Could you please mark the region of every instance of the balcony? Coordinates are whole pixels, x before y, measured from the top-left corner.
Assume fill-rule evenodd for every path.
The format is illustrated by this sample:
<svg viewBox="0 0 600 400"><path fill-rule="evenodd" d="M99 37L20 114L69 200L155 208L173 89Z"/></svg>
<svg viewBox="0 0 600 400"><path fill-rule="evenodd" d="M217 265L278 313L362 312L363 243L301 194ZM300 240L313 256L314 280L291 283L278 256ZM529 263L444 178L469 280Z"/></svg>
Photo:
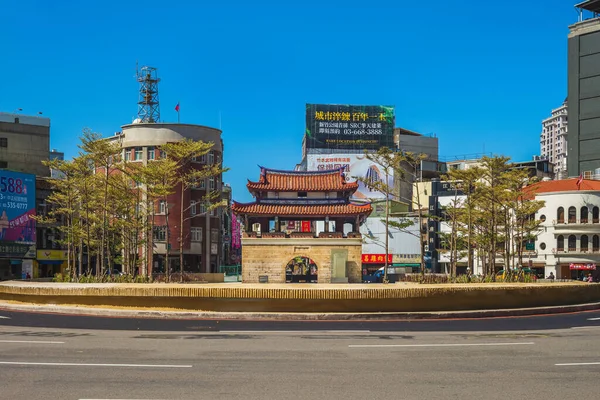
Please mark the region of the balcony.
<svg viewBox="0 0 600 400"><path fill-rule="evenodd" d="M562 248L553 248L552 253L556 255L576 255L587 254L591 255L600 256L600 248L589 248L585 249L569 248L568 249Z"/></svg>
<svg viewBox="0 0 600 400"><path fill-rule="evenodd" d="M565 229L571 227L584 227L588 226L591 227L595 224L599 223L599 219L592 219L590 223L590 219L571 219L567 221L559 219L560 220L553 220L552 223L556 229ZM599 228L596 225L595 228Z"/></svg>
<svg viewBox="0 0 600 400"><path fill-rule="evenodd" d="M317 232L292 232L288 233L284 232L245 232L242 238L257 239L362 239L362 234L358 232L349 232L346 236L341 232L320 232L317 236Z"/></svg>

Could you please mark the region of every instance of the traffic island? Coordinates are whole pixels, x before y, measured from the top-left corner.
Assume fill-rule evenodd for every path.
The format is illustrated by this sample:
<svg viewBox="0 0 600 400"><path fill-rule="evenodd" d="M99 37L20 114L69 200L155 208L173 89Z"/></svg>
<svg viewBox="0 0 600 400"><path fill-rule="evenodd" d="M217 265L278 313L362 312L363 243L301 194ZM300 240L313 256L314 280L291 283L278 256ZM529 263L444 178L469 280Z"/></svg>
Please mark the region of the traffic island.
<svg viewBox="0 0 600 400"><path fill-rule="evenodd" d="M73 306L113 307L137 309L185 310L208 312L273 313L407 313L430 312L454 312L470 310L496 310L568 306L600 302L600 284L573 283L537 283L441 284L437 285L401 284L378 285L372 284L299 284L295 285L275 284L205 284L201 286L181 284L114 284L40 283L11 281L0 283L0 300L34 304L47 304Z"/></svg>

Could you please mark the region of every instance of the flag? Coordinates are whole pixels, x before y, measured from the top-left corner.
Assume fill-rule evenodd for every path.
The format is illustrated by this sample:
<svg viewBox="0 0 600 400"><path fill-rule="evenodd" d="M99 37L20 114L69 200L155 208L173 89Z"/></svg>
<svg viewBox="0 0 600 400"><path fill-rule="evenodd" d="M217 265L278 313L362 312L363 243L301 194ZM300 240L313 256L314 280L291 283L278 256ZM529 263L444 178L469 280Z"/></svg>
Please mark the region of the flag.
<svg viewBox="0 0 600 400"><path fill-rule="evenodd" d="M175 107L175 111L178 112L179 112L180 108L180 106L179 101Z"/></svg>
<svg viewBox="0 0 600 400"><path fill-rule="evenodd" d="M578 188L578 191L580 186L583 181L583 173L581 173L576 183L576 184Z"/></svg>

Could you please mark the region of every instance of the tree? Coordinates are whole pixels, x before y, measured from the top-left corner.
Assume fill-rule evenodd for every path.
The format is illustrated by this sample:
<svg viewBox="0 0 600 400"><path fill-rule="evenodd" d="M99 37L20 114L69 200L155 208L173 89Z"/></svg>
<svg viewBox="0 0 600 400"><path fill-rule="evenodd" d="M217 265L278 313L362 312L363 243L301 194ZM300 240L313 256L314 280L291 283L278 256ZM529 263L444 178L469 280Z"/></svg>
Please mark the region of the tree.
<svg viewBox="0 0 600 400"><path fill-rule="evenodd" d="M194 160L209 153L215 144L187 139L176 142L168 143L160 148L167 154L167 157L175 161L176 165L173 171L174 185L178 185L181 193L180 199L179 234L178 240L179 248L180 280L183 280L184 265L183 248L186 237L184 234L184 222L198 216L197 214L186 217L186 213L191 209L192 205L186 207L184 201L186 192L197 185L199 181L204 180L210 177L218 177L225 171L219 162L207 165L200 168L195 168L193 164ZM223 206L227 203L221 200L220 192L215 190L207 193L202 200L208 206L204 208L208 213L217 207Z"/></svg>
<svg viewBox="0 0 600 400"><path fill-rule="evenodd" d="M382 147L376 153L365 151L365 155L367 159L377 164L382 173L383 180L373 179L366 177L354 177L370 189L380 192L385 196L385 218L381 220L385 227L385 249L384 282L388 282L387 276L388 264L389 245L390 227L412 235L418 236L420 242L421 264L421 270L424 274L424 252L423 231L420 226L422 223L423 214L420 206L418 207L419 227L419 234L415 235L412 231L406 229L414 224L409 218L402 218L396 221L390 219L390 201L394 200L398 202L412 203L412 199L402 197L399 189L395 189L389 182L392 177L398 181L409 182L411 187L415 177L415 173L420 167L420 163L425 157L425 155L417 155L413 153L403 152L396 152L387 147ZM420 198L416 200L420 205Z"/></svg>

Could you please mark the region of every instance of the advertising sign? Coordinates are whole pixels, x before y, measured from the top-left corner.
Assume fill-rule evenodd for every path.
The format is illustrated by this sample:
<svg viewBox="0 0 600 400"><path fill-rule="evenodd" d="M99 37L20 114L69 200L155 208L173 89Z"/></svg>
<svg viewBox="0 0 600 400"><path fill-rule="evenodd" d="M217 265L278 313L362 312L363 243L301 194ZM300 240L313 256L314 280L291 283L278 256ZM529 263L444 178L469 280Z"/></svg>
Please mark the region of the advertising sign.
<svg viewBox="0 0 600 400"><path fill-rule="evenodd" d="M388 177L388 181L384 182L386 178L382 171L381 166L371 161L363 154L331 154L327 155L315 154L307 155L307 171L325 171L344 167L346 180L349 182L357 181L356 177L364 178L373 181L378 181L386 183L392 189L394 184L392 173ZM352 197L356 200L372 200L385 199L385 195L381 192L370 189L364 182L358 181L359 187Z"/></svg>
<svg viewBox="0 0 600 400"><path fill-rule="evenodd" d="M34 245L36 241L35 221L30 217L36 214L35 197L35 176L31 174L27 174L10 171L0 170L0 244L11 247L10 253L14 256L19 256L15 253L16 249L23 256L28 253L30 247L25 245Z"/></svg>
<svg viewBox="0 0 600 400"><path fill-rule="evenodd" d="M362 254L362 263L376 264L380 263L384 264L385 262L385 254ZM393 256L392 254L388 254L388 264L392 263Z"/></svg>
<svg viewBox="0 0 600 400"><path fill-rule="evenodd" d="M377 149L381 147L393 147L393 132L395 124L395 111L393 106L338 105L306 104L306 148L344 149Z"/></svg>
<svg viewBox="0 0 600 400"><path fill-rule="evenodd" d="M67 251L65 250L38 250L37 253L37 260L50 261L62 261L67 260Z"/></svg>

